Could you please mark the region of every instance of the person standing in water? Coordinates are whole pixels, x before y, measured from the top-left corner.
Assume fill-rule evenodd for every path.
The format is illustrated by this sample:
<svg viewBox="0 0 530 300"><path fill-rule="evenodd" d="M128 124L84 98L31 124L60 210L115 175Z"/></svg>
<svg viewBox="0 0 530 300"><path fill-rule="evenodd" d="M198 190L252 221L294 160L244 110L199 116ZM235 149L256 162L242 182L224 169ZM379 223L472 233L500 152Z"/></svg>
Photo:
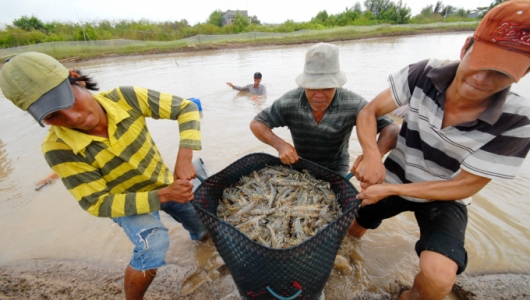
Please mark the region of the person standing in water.
<svg viewBox="0 0 530 300"><path fill-rule="evenodd" d="M425 60L412 64L389 76L389 87L374 98L358 115L357 133L363 152L360 161L353 170L363 189L356 197L363 201L349 232L352 237L360 238L370 229L377 229L384 220L406 211L413 211L420 230L420 236L415 246L419 259L419 270L410 289L402 292L399 299L444 299L452 289L458 275L466 269L468 258L464 243L471 197L481 190L493 179L513 179L530 150L530 101L510 91L510 87L530 72L530 0L513 0L503 2L488 12L479 24L473 35L468 37L460 51L460 61L448 64L438 59ZM377 118L405 105L408 105L396 147L383 163L375 141Z"/></svg>
<svg viewBox="0 0 530 300"><path fill-rule="evenodd" d="M245 86L236 86L229 82L225 83L233 89L240 91L246 91L252 94L257 95L266 95L266 88L265 86L261 84L262 76L263 75L259 72L255 72L257 73L254 73L254 82L253 84L249 84Z"/></svg>
<svg viewBox="0 0 530 300"><path fill-rule="evenodd" d="M0 87L5 97L21 109L30 113L40 126L50 125L49 131L42 144L42 151L46 161L83 209L94 216L108 218L118 224L134 245L132 257L125 270L124 287L126 299L142 299L149 286L155 277L158 269L166 264L165 259L169 244L168 230L160 220L159 210L164 211L180 222L189 233L192 240L207 240L207 232L190 203L193 197L191 180L196 177L196 171L192 163L193 150L201 150L200 120L197 105L186 99L140 87L124 86L93 95L90 90L98 90L97 84L89 77L77 70L69 70L52 57L35 51L17 55L5 63L0 71ZM175 120L179 122L180 144L173 173L164 163L146 125L146 117Z"/></svg>

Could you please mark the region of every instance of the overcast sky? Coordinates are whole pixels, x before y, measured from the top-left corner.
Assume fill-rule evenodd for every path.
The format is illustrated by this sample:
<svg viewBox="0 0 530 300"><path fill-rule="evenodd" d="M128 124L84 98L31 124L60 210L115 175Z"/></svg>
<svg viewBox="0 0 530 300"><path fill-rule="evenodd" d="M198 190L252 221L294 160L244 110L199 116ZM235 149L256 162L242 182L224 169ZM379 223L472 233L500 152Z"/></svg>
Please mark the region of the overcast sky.
<svg viewBox="0 0 530 300"><path fill-rule="evenodd" d="M363 4L364 0L357 1L333 0L326 1L304 0L264 0L260 1L226 0L190 0L186 1L178 0L97 0L2 0L3 4L0 10L0 23L11 25L14 20L24 15L29 16L33 15L42 21L47 22L53 21L68 22L111 20L135 20L146 19L152 21L173 21L186 19L191 26L199 22L205 22L213 10L247 10L250 16L256 15L262 23L282 23L289 19L299 22L308 21L320 11L325 10L330 14L336 14L344 11L346 7L351 7L357 2ZM488 6L494 0L443 0L443 5L451 5L458 8L474 9L480 6ZM436 0L403 0L402 2L412 9L412 15L418 14L425 6L436 3Z"/></svg>

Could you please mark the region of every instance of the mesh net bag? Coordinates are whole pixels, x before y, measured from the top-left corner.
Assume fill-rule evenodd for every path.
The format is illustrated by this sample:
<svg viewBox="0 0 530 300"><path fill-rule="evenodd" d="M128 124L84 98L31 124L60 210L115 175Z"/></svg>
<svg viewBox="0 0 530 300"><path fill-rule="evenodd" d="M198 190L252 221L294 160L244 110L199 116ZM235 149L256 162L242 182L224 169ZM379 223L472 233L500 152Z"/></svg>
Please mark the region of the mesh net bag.
<svg viewBox="0 0 530 300"><path fill-rule="evenodd" d="M199 217L209 232L213 241L230 272L242 298L247 299L318 299L330 275L336 255L348 229L354 218L360 203L355 197L358 193L351 183L338 174L304 159L291 166L298 171L308 170L315 178L329 182L343 213L335 220L309 239L298 245L291 248L281 249L270 248L256 243L236 228L216 216L218 202L225 188L239 181L241 177L268 166L283 165L278 158L264 153L255 153L243 157L216 174L208 178L196 189L193 202Z"/></svg>

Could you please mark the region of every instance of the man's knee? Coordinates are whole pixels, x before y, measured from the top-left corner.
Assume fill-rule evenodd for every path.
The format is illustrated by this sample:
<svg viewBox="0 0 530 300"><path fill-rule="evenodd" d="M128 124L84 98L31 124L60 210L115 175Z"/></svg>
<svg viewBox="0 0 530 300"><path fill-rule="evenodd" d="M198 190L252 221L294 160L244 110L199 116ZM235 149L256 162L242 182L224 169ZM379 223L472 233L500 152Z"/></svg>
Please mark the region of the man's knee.
<svg viewBox="0 0 530 300"><path fill-rule="evenodd" d="M141 240L144 245L144 250L149 251L167 251L169 244L169 236L166 228L151 228L143 231L139 233Z"/></svg>
<svg viewBox="0 0 530 300"><path fill-rule="evenodd" d="M357 223L358 222L354 219L348 231L348 235L355 238L360 238L366 233L367 229L366 229Z"/></svg>
<svg viewBox="0 0 530 300"><path fill-rule="evenodd" d="M139 234L142 247L140 251L136 252L131 263L134 268L138 270L143 270L156 269L166 264L165 259L169 246L169 236L166 228L151 228L140 232Z"/></svg>
<svg viewBox="0 0 530 300"><path fill-rule="evenodd" d="M447 290L448 293L456 281L456 277L458 266L453 260L439 253L425 250L421 252L420 259L420 268L425 280L427 280L429 285L439 290Z"/></svg>

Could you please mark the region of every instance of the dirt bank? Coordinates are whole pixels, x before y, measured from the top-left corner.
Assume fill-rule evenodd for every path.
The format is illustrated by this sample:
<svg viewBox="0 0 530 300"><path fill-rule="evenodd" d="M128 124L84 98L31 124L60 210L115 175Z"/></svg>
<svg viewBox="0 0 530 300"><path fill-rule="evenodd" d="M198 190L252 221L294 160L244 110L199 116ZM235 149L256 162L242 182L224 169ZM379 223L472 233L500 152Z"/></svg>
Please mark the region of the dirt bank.
<svg viewBox="0 0 530 300"><path fill-rule="evenodd" d="M113 300L124 299L123 286L123 275L124 269L92 264L85 262L41 260L19 262L14 264L0 266L0 299L20 300L25 299L62 299L66 300L73 299L102 299ZM218 270L209 272L208 276L202 272L185 272L177 266L169 265L160 269L158 275L148 290L145 299L222 299L229 300L238 298L235 285L220 281L231 280L230 276L222 275ZM189 289L186 285L193 285L195 289Z"/></svg>
<svg viewBox="0 0 530 300"><path fill-rule="evenodd" d="M291 36L284 36L280 38L238 39L228 42L219 42L177 43L179 41L171 41L176 43L165 45L153 44L137 46L131 45L102 47L87 45L69 46L69 42L65 42L64 47L56 45L50 48L43 48L41 44L25 46L23 52L28 51L33 51L42 52L50 55L64 63L74 63L78 61L83 61L113 57L160 54L219 50L274 46L304 44L312 44L320 42L334 42L386 37L407 36L426 34L451 33L453 32L472 31L477 27L477 22L469 22L465 24L457 24L453 26L443 26L432 24L433 27L425 26L397 27L399 25L369 30L353 30L336 33L317 32L311 35ZM16 55L20 51L16 48L7 48L4 58ZM0 63L0 69L3 65L3 59ZM10 55L9 49L13 51Z"/></svg>
<svg viewBox="0 0 530 300"><path fill-rule="evenodd" d="M387 37L406 36L411 36L424 34L450 33L455 32L470 31L470 28L430 28L418 30L409 30L390 32L371 32L371 31L355 36L350 35L341 37L331 36L327 37L323 36L317 36L312 38L296 39L276 39L265 41L243 41L207 43L193 44L171 50L168 52L179 52L202 51L228 49L233 49L253 47L258 47L284 45L311 44L321 42L329 42L346 41L363 39ZM167 49L162 50L158 49L153 49L141 53L139 52L134 54L151 54L168 53Z"/></svg>
<svg viewBox="0 0 530 300"><path fill-rule="evenodd" d="M206 43L204 42L182 46L168 47L159 48L154 46L137 51L122 51L117 47L114 52L102 51L104 50L94 52L90 51L84 57L67 55L59 61L66 63L113 57L175 53L232 49L250 48L287 45L308 44L312 44L320 42L334 42L355 40L386 37L409 36L428 34L450 33L454 32L472 31L475 25L469 25L466 27L449 27L427 28L414 28L397 31L380 31L376 30L370 31L356 32L337 36L335 35L317 35L310 37L297 38L295 37L264 40L249 40L225 42L218 42ZM59 55L64 57L65 54Z"/></svg>
<svg viewBox="0 0 530 300"><path fill-rule="evenodd" d="M459 276L455 285L453 288L453 292L464 300L515 299L530 299L530 275L516 274L488 274L490 275L471 276L465 275Z"/></svg>
<svg viewBox="0 0 530 300"><path fill-rule="evenodd" d="M124 299L123 288L123 269L75 261L34 260L14 263L0 266L0 299L18 300L23 299L107 299L112 300ZM236 288L227 269L183 271L177 266L169 265L160 269L158 275L146 294L146 300L153 299L216 299L231 300L240 299ZM502 274L472 276L464 275L459 277L453 291L464 300L478 299L530 299L530 275ZM389 293L370 297L363 296L356 299L393 299Z"/></svg>

